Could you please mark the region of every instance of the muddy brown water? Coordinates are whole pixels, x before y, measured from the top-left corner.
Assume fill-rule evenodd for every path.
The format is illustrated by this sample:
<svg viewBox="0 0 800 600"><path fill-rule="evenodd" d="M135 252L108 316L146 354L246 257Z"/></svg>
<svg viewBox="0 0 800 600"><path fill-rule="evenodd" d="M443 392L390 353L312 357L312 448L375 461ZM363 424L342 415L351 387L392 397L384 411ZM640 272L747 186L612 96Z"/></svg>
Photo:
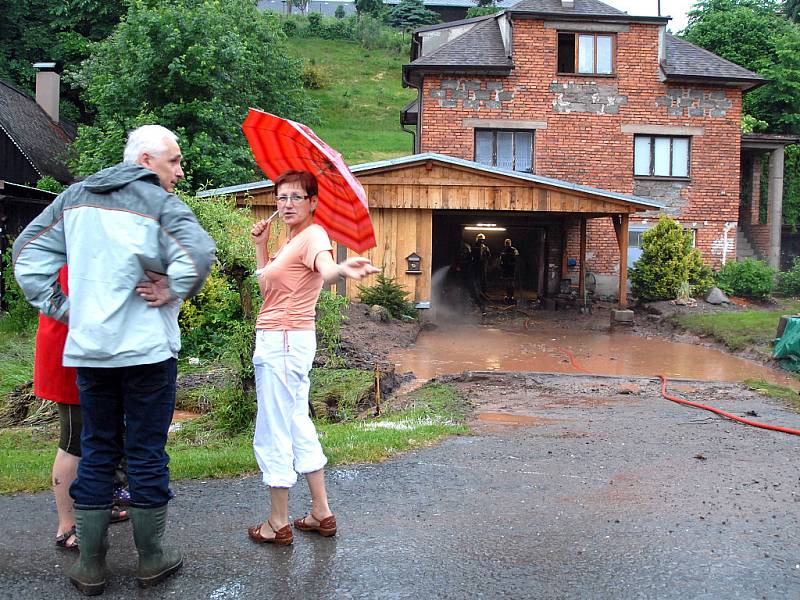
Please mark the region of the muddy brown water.
<svg viewBox="0 0 800 600"><path fill-rule="evenodd" d="M709 381L725 381L738 382L747 379L763 379L769 382L799 389L800 384L784 373L752 361L732 356L713 348L616 332L532 328L528 330L464 325L451 325L420 333L415 346L393 353L390 357L398 372L413 372L417 378L428 379L441 375L473 371L543 372L621 376L652 376L663 374L670 378Z"/></svg>

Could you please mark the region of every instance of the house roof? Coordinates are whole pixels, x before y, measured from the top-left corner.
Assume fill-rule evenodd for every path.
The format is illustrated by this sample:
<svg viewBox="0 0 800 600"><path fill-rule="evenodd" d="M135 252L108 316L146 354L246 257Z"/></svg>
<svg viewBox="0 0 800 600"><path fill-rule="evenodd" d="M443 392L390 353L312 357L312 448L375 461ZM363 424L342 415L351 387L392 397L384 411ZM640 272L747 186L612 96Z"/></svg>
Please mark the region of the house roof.
<svg viewBox="0 0 800 600"><path fill-rule="evenodd" d="M464 8L469 8L477 6L475 0L423 0L424 7L441 7ZM501 0L495 3L495 7L505 8L510 7L517 3L519 0ZM383 4L390 5L398 5L402 0L384 0Z"/></svg>
<svg viewBox="0 0 800 600"><path fill-rule="evenodd" d="M662 66L664 72L668 79L686 78L736 81L753 84L750 88L764 83L768 80L755 73L721 57L711 52L672 35L666 35L666 60Z"/></svg>
<svg viewBox="0 0 800 600"><path fill-rule="evenodd" d="M445 25L452 27L464 25L472 21L477 22L471 29L438 48L403 67L407 76L416 71L439 71L462 72L466 69L482 72L496 72L513 68L513 61L507 57L498 20L503 15L507 13L514 15L525 13L536 14L525 6L545 7L559 9L559 14L573 14L562 8L560 0L524 0L508 11L491 16L481 23L478 19L457 21L429 28L417 29L414 34L440 29ZM695 45L671 35L666 35L666 59L661 66L667 81L685 81L690 80L741 84L746 90L767 82L761 76ZM598 15L615 15L629 18L626 14L595 0L575 0L575 11L582 10L581 15L593 18ZM591 13L592 9L606 12Z"/></svg>
<svg viewBox="0 0 800 600"><path fill-rule="evenodd" d="M476 171L496 175L500 175L521 181L544 185L563 190L582 193L629 204L633 204L652 209L659 209L664 208L664 204L651 199L601 189L556 179L486 165L472 161L436 153L427 152L351 166L350 170L355 174L365 175L371 172L432 161L455 166L463 167ZM263 181L203 191L197 194L198 197L207 197L229 195L245 192L268 189L273 186L273 182L268 179Z"/></svg>
<svg viewBox="0 0 800 600"><path fill-rule="evenodd" d="M509 72L513 66L512 60L508 57L502 37L500 27L496 18L491 18L478 22L468 31L443 45L429 54L418 58L412 62L410 66L430 70L430 68L443 68L450 71L456 69L460 72L469 71L494 71Z"/></svg>
<svg viewBox="0 0 800 600"><path fill-rule="evenodd" d="M580 15L607 16L627 16L625 12L612 7L597 0L574 0L573 7L565 8L561 0L523 0L512 7L514 12L529 12L541 14Z"/></svg>
<svg viewBox="0 0 800 600"><path fill-rule="evenodd" d="M9 137L12 142L20 151L40 176L51 176L62 182L71 181L72 177L65 163L68 147L75 137L74 129L66 123L54 123L46 112L27 94L7 83L0 81L0 131Z"/></svg>

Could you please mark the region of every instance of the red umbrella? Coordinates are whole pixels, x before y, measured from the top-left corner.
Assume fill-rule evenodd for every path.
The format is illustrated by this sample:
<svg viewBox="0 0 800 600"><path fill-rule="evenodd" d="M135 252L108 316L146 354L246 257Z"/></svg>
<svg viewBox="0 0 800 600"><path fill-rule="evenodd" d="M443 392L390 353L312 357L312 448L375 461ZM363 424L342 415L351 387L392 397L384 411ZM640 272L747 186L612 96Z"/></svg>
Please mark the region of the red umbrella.
<svg viewBox="0 0 800 600"><path fill-rule="evenodd" d="M305 170L314 174L318 181L318 204L313 221L324 227L332 239L359 253L376 246L373 227L369 215L365 190L346 165L341 155L324 142L306 125L251 108L242 126L257 163L266 175L273 181L286 170Z"/></svg>

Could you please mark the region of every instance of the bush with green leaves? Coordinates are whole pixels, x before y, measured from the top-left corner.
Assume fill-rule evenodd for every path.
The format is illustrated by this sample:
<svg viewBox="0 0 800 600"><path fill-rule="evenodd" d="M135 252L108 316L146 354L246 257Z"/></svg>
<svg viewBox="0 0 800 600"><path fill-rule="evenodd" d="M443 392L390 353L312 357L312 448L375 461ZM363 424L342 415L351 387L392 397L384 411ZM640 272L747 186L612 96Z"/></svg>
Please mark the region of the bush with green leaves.
<svg viewBox="0 0 800 600"><path fill-rule="evenodd" d="M471 7L467 9L466 18L473 18L497 13L503 9L501 7L494 5L490 6L477 6Z"/></svg>
<svg viewBox="0 0 800 600"><path fill-rule="evenodd" d="M800 256L794 259L791 269L787 271L779 273L778 291L787 296L797 297L800 296Z"/></svg>
<svg viewBox="0 0 800 600"><path fill-rule="evenodd" d="M668 300L677 298L682 285L687 282L691 287L693 294L700 294L710 287L710 269L704 265L699 251L692 246L692 234L671 218L662 215L657 225L642 235L642 254L630 272L631 284L633 295L641 301Z"/></svg>
<svg viewBox="0 0 800 600"><path fill-rule="evenodd" d="M341 338L341 325L344 318L343 311L348 305L349 301L346 297L337 295L324 289L320 295L316 307L316 333L318 348L324 350L326 357L326 367L334 368L342 365L343 361L339 354Z"/></svg>
<svg viewBox="0 0 800 600"><path fill-rule="evenodd" d="M722 266L715 276L715 283L721 290L727 294L750 299L763 300L769 297L773 293L776 271L765 263L751 258L747 258L741 262L731 261Z"/></svg>
<svg viewBox="0 0 800 600"><path fill-rule="evenodd" d="M342 19L345 18L346 14L345 10L343 6L344 5L338 5L334 13L334 17L338 19Z"/></svg>
<svg viewBox="0 0 800 600"><path fill-rule="evenodd" d="M3 325L5 331L16 332L25 331L33 328L37 322L38 312L26 299L14 276L12 260L12 248L10 244L0 257L0 265L5 289L2 298Z"/></svg>
<svg viewBox="0 0 800 600"><path fill-rule="evenodd" d="M408 293L405 290L394 278L387 277L379 272L376 284L368 287L359 285L360 297L361 302L368 305L376 305L384 307L389 313L394 318L408 317L417 318L417 312L412 303L407 300Z"/></svg>

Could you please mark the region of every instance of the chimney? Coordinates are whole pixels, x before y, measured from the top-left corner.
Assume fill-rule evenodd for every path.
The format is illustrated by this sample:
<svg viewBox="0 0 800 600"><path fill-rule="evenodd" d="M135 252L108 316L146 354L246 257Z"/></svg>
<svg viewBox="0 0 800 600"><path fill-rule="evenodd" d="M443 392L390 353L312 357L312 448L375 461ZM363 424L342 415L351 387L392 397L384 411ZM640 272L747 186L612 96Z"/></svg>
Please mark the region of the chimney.
<svg viewBox="0 0 800 600"><path fill-rule="evenodd" d="M59 122L60 79L60 76L55 71L56 62L39 62L32 65L37 70L36 79L36 86L35 97L37 104L39 104L55 123Z"/></svg>
<svg viewBox="0 0 800 600"><path fill-rule="evenodd" d="M562 8L574 8L574 0L562 0Z"/></svg>

